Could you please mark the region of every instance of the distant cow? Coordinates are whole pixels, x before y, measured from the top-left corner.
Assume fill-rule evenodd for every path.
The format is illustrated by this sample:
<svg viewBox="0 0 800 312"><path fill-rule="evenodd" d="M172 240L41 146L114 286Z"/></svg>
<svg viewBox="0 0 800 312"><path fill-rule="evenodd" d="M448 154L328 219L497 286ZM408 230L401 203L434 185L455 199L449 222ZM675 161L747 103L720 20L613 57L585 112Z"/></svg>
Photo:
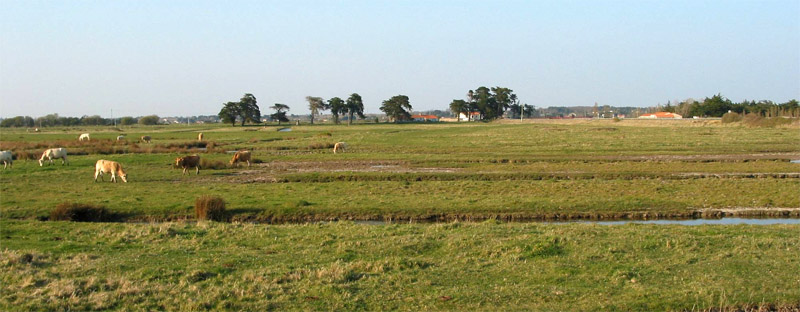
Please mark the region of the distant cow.
<svg viewBox="0 0 800 312"><path fill-rule="evenodd" d="M176 166L179 168L183 168L183 174L187 174L187 169L192 167L196 168L196 174L199 174L200 164L200 156L196 155L190 155L192 156L187 156L176 158Z"/></svg>
<svg viewBox="0 0 800 312"><path fill-rule="evenodd" d="M4 165L4 170L5 170L7 166L13 166L13 155L11 151L0 151L0 160Z"/></svg>
<svg viewBox="0 0 800 312"><path fill-rule="evenodd" d="M230 161L230 164L233 165L239 162L246 162L248 167L250 167L251 163L251 153L252 152L244 150L246 151L237 151L234 155Z"/></svg>
<svg viewBox="0 0 800 312"><path fill-rule="evenodd" d="M124 135L121 135L117 136L116 140L119 141L121 141L125 139L125 136Z"/></svg>
<svg viewBox="0 0 800 312"><path fill-rule="evenodd" d="M203 141L203 134L202 132L198 134L198 141Z"/></svg>
<svg viewBox="0 0 800 312"><path fill-rule="evenodd" d="M348 145L344 142L338 142L336 143L335 143L333 151L335 155L338 151L344 152L346 150L347 146Z"/></svg>
<svg viewBox="0 0 800 312"><path fill-rule="evenodd" d="M62 165L69 164L67 158L67 150L64 148L53 148L45 150L39 161L40 166L43 166L43 162L46 157L52 166L54 159L62 158Z"/></svg>
<svg viewBox="0 0 800 312"><path fill-rule="evenodd" d="M102 181L104 181L102 174L106 173L111 173L111 182L117 183L116 178L118 175L123 181L123 182L127 183L127 174L119 163L114 161L104 160L101 159L96 162L94 180L96 182L99 175Z"/></svg>
<svg viewBox="0 0 800 312"><path fill-rule="evenodd" d="M79 141L90 141L90 137L89 133L84 133L79 136Z"/></svg>
<svg viewBox="0 0 800 312"><path fill-rule="evenodd" d="M141 139L141 141L148 143L151 143L151 137L149 136L142 136Z"/></svg>

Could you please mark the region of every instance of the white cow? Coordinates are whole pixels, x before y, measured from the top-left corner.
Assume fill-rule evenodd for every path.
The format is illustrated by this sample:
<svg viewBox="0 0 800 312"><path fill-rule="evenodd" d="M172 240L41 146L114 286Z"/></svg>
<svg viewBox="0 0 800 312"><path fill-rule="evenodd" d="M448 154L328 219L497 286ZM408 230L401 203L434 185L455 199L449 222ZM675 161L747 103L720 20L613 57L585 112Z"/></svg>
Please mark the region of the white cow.
<svg viewBox="0 0 800 312"><path fill-rule="evenodd" d="M0 151L0 160L4 165L4 169L6 169L6 166L13 166L13 156L11 151Z"/></svg>
<svg viewBox="0 0 800 312"><path fill-rule="evenodd" d="M90 137L89 133L84 133L79 136L79 141L90 141Z"/></svg>
<svg viewBox="0 0 800 312"><path fill-rule="evenodd" d="M125 139L125 136L124 135L121 135L117 136L116 140L119 141L121 141Z"/></svg>
<svg viewBox="0 0 800 312"><path fill-rule="evenodd" d="M54 159L62 158L62 165L66 164L68 165L69 163L67 159L67 150L64 148L53 148L45 150L39 161L40 166L43 166L43 162L46 157L52 166Z"/></svg>
<svg viewBox="0 0 800 312"><path fill-rule="evenodd" d="M94 181L96 182L98 176L102 179L100 180L104 182L103 173L110 173L112 182L116 183L116 177L119 176L123 181L123 182L127 183L127 175L120 164L114 161L104 160L101 159L96 162L96 168Z"/></svg>

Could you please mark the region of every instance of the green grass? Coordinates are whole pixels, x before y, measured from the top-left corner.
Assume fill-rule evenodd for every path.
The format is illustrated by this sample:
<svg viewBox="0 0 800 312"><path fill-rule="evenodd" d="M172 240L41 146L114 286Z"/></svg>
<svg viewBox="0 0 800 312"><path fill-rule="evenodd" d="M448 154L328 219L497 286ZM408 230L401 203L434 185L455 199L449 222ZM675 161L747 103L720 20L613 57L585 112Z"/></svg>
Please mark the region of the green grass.
<svg viewBox="0 0 800 312"><path fill-rule="evenodd" d="M191 217L194 199L202 195L222 195L235 219L278 221L347 219L478 219L497 216L514 218L589 217L630 217L645 213L668 216L691 215L700 209L742 207L800 207L800 197L791 195L799 188L800 168L787 160L800 158L800 132L795 128L754 128L674 122L625 121L617 123L598 121L475 124L341 125L293 126L293 132L277 132L275 127L233 127L214 125L188 126L135 127L122 129L132 141L145 133L153 137L153 144L139 144L142 153L96 154L106 151L96 144L78 143L75 137L82 132L91 132L94 140L112 139L120 132L106 128L47 129L39 134L5 129L0 136L0 147L19 147L35 155L53 144L69 144L69 149L86 155L70 155L71 166L40 166L33 160L18 160L13 169L0 172L0 219L45 217L59 203L67 201L103 206L130 219L170 219ZM127 169L129 184L92 183L94 162L100 158L118 161ZM216 163L215 168L203 168L200 175L182 175L172 165L176 157L197 152L209 163ZM249 168L226 168L230 150L251 149L255 158L265 162ZM156 152L195 142L197 132L204 132L207 142L215 144L211 153L189 148L170 153ZM316 148L344 140L350 147L346 153L333 155L330 149ZM127 152L130 145L121 144L118 151Z"/></svg>
<svg viewBox="0 0 800 312"><path fill-rule="evenodd" d="M799 306L800 282L797 269L800 265L800 226L691 226L628 225L622 226L511 224L461 224L368 226L345 223L269 226L262 225L209 223L125 224L82 224L58 222L2 221L0 227L4 251L0 251L1 280L0 309L5 310L349 310L694 310L751 306Z"/></svg>

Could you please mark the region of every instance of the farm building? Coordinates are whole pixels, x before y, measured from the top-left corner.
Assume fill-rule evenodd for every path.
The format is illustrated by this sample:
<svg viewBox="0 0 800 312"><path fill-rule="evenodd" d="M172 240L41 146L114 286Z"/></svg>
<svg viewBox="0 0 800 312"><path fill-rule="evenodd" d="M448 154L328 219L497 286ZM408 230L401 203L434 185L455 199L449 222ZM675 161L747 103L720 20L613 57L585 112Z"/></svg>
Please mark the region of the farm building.
<svg viewBox="0 0 800 312"><path fill-rule="evenodd" d="M466 114L462 113L459 114L458 119L461 121L474 121L481 120L481 114L478 112L469 112L469 118Z"/></svg>
<svg viewBox="0 0 800 312"><path fill-rule="evenodd" d="M424 122L432 121L433 122L439 121L439 117L434 115L413 115L411 116L413 121Z"/></svg>
<svg viewBox="0 0 800 312"><path fill-rule="evenodd" d="M681 115L673 113L667 112L655 112L657 113L644 114L640 116L639 117L639 118L658 119L679 119L683 118Z"/></svg>

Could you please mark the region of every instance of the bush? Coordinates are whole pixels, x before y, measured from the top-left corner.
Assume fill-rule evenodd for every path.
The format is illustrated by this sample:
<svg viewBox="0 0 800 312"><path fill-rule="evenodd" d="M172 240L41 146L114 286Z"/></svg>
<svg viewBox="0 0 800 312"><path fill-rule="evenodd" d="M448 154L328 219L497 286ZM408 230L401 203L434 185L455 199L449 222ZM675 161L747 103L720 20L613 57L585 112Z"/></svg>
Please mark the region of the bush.
<svg viewBox="0 0 800 312"><path fill-rule="evenodd" d="M58 205L55 209L51 211L49 220L54 221L66 221L89 222L105 222L112 221L113 217L105 207L100 207L87 204L65 202Z"/></svg>
<svg viewBox="0 0 800 312"><path fill-rule="evenodd" d="M751 113L744 117L743 122L747 125L753 127L774 127L782 125L786 125L790 124L799 120L798 118L770 117L763 117L758 114Z"/></svg>
<svg viewBox="0 0 800 312"><path fill-rule="evenodd" d="M203 195L205 196L198 197L195 202L195 215L198 220L227 221L227 215L224 201L220 196L215 196Z"/></svg>
<svg viewBox="0 0 800 312"><path fill-rule="evenodd" d="M721 121L722 124L737 122L741 121L743 119L742 115L739 114L734 112L730 112L723 115Z"/></svg>

